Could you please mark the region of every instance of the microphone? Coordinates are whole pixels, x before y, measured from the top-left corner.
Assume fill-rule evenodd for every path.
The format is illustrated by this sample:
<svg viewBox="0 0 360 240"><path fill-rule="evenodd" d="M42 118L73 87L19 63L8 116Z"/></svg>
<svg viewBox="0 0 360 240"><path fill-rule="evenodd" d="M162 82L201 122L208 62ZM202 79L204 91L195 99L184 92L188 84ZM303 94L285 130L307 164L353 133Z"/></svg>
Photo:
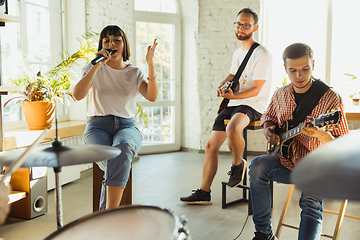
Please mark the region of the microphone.
<svg viewBox="0 0 360 240"><path fill-rule="evenodd" d="M91 61L92 65L95 65L99 62L105 59L106 57L102 55L100 55L98 56ZM107 49L107 50L109 53L111 55L116 52L117 52L117 50Z"/></svg>

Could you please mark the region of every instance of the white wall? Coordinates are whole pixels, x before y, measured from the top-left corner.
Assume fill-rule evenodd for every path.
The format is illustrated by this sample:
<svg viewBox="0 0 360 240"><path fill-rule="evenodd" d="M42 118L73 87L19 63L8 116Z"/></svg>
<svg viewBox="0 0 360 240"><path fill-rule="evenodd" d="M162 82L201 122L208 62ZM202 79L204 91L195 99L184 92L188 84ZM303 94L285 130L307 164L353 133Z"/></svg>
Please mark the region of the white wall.
<svg viewBox="0 0 360 240"><path fill-rule="evenodd" d="M200 149L201 125L202 120L199 116L200 108L199 98L198 79L197 49L196 40L198 33L199 7L198 0L181 0L182 20L182 126L182 137L181 146L183 147L195 149Z"/></svg>
<svg viewBox="0 0 360 240"><path fill-rule="evenodd" d="M235 37L233 24L239 11L246 6L253 9L260 15L260 0L228 0L224 1L212 0L179 0L182 17L182 136L182 147L201 150L205 149L206 142L210 134L213 122L216 116L216 112L221 99L216 97L215 90L218 85L229 73L232 54L240 46L240 42ZM86 0L86 23L87 29L99 32L105 25L116 24L125 30L130 42L130 47L134 48L135 40L134 4L133 0L119 0L115 1L107 0L100 1L94 0ZM249 132L249 151L263 151L265 147L262 141L263 137L261 130L257 133ZM226 142L220 150L228 151Z"/></svg>
<svg viewBox="0 0 360 240"><path fill-rule="evenodd" d="M130 51L134 49L135 45L135 37L134 4L134 0L105 0L101 1L95 0L86 0L86 26L87 30L92 30L92 31L100 33L103 28L108 25L117 25L124 30L128 38L130 45ZM130 59L131 62L131 56Z"/></svg>

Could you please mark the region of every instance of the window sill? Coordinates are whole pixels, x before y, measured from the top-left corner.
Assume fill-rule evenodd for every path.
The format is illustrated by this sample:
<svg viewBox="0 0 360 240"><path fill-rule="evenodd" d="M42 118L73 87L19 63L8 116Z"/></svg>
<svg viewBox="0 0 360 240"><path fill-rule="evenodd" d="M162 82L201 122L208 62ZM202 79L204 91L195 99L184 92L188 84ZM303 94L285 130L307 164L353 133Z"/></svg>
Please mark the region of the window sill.
<svg viewBox="0 0 360 240"><path fill-rule="evenodd" d="M10 15L2 13L0 13L0 22L20 22L20 17Z"/></svg>
<svg viewBox="0 0 360 240"><path fill-rule="evenodd" d="M32 144L35 140L43 132L40 130L30 130L27 128L18 128L20 129L8 130L4 130L4 139L5 151L19 148L26 147ZM65 121L58 123L58 135L60 139L75 136L82 135L85 129L86 121ZM56 135L55 122L51 128L46 134L44 140L40 143L50 142L55 139Z"/></svg>

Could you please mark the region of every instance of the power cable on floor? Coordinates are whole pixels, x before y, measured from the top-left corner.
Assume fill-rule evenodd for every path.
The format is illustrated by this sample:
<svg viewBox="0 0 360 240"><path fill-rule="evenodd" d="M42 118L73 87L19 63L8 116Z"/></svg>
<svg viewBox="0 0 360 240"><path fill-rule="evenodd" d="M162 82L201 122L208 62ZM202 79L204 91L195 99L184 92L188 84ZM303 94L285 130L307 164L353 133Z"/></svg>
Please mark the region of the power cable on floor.
<svg viewBox="0 0 360 240"><path fill-rule="evenodd" d="M245 227L247 222L250 215L247 215L247 217L243 226L240 232L237 237L234 238L234 240L238 239L242 233L244 229L244 227Z"/></svg>

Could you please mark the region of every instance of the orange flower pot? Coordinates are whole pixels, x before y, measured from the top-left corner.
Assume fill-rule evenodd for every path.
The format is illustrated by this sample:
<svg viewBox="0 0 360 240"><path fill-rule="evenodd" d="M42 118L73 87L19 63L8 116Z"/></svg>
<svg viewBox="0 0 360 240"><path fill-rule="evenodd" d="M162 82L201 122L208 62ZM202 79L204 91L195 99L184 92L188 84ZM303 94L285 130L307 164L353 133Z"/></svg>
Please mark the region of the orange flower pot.
<svg viewBox="0 0 360 240"><path fill-rule="evenodd" d="M37 130L50 129L53 119L54 119L55 107L51 102L43 101L23 101L22 104L23 112L29 129L32 130Z"/></svg>

